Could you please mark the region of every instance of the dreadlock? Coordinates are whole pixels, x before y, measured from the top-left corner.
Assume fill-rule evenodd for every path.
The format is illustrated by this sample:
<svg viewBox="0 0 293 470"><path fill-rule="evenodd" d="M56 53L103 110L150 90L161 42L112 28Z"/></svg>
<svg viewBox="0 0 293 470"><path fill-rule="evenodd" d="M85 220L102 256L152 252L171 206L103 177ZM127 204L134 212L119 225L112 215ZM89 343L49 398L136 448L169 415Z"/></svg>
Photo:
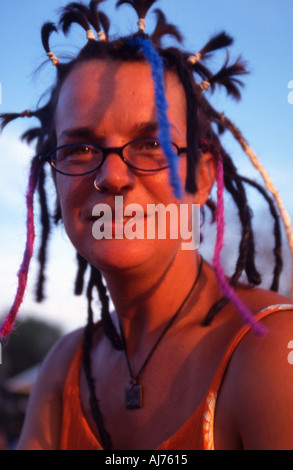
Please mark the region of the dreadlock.
<svg viewBox="0 0 293 470"><path fill-rule="evenodd" d="M85 329L83 347L83 364L87 382L89 387L90 397L90 403L91 411L97 425L102 443L105 449L112 449L111 437L108 433L104 425L103 418L95 392L94 381L91 369L91 360L90 355L92 348L93 333L99 324L95 325L94 323L92 305L92 294L94 286L99 286L101 289L101 278L98 270L92 268L87 290L88 306L88 321Z"/></svg>

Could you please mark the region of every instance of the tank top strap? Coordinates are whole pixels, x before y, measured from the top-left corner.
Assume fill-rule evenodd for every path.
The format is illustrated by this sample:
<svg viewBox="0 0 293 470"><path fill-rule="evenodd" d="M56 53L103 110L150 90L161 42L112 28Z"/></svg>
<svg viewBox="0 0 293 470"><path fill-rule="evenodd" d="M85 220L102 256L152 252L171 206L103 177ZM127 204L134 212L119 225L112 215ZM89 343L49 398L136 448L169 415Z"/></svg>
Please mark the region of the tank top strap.
<svg viewBox="0 0 293 470"><path fill-rule="evenodd" d="M238 345L246 334L252 329L251 325L246 324L242 327L234 337L230 343L222 359L221 360L215 375L213 379L210 387L217 393L221 385L226 369L233 354ZM293 310L293 304L276 304L265 308L258 312L255 316L256 321L260 321L272 314L275 313L286 310Z"/></svg>
<svg viewBox="0 0 293 470"><path fill-rule="evenodd" d="M215 410L219 391L229 362L235 350L243 338L251 329L251 325L244 325L236 334L230 343L224 355L221 360L216 372L212 380L207 393L203 401L203 429L202 427L203 435L203 448L206 450L214 450L215 448L214 440ZM255 320L260 321L274 313L284 310L293 310L293 304L277 304L265 308L255 315Z"/></svg>

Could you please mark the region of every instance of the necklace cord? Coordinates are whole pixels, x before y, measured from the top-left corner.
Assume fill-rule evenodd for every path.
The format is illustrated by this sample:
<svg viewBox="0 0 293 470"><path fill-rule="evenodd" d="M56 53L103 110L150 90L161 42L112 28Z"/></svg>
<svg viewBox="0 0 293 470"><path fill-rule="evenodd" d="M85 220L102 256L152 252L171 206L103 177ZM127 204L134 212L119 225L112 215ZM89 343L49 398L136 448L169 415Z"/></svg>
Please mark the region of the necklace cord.
<svg viewBox="0 0 293 470"><path fill-rule="evenodd" d="M135 377L134 377L129 359L127 352L126 342L121 324L119 323L121 335L122 343L124 347L124 350L129 371L131 379L131 384L135 384L138 382L138 378L142 371L144 369L151 357L156 348L163 337L172 325L175 320L187 302L191 295L200 277L202 269L203 261L202 256L201 259L200 264L197 275L193 284L187 295L184 299L181 304L164 329L157 339L150 352L143 363Z"/></svg>
<svg viewBox="0 0 293 470"><path fill-rule="evenodd" d="M92 335L95 328L93 323L90 321L85 330L85 335L83 347L83 363L84 367L90 394L90 401L91 411L99 432L101 441L104 449L113 450L113 443L110 435L105 427L103 417L100 411L99 403L97 399L95 391L94 380L91 374L91 360L90 353L92 346ZM202 257L197 275L192 287L177 311L159 337L139 371L139 372L134 380L126 350L126 345L122 330L120 325L122 335L121 338L125 348L125 352L130 374L133 381L137 380L138 376L146 365L157 345L171 325L187 301L191 294L200 277L202 269L203 261ZM102 325L100 321L97 326Z"/></svg>

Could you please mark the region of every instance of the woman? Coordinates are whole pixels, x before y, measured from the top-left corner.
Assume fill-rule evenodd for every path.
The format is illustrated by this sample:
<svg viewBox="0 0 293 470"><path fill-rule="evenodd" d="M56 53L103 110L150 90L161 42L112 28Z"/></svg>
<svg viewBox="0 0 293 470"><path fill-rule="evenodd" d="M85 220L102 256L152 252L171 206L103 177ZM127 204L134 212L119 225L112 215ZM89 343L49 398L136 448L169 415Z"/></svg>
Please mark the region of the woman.
<svg viewBox="0 0 293 470"><path fill-rule="evenodd" d="M162 49L159 44L163 33L171 33L180 38L178 31L166 24L163 14L158 11L158 25L150 41L143 31L146 12L154 1L119 2L133 4L139 16L139 33L109 42L107 17L97 11L98 0L88 5L70 4L63 11L60 23L66 33L73 21L79 23L87 32L88 42L75 60L63 65L49 48L49 37L56 27L47 23L42 30L43 44L48 55L57 69L57 81L47 106L26 115L39 117L41 128L27 133L28 140L37 137L37 156L33 162L28 197L29 207L38 176L44 219L42 270L44 265L47 228L46 203L43 182L45 162L51 163L57 195L56 219L62 219L68 235L78 253L79 269L75 291L81 291L85 269L91 268L88 286L89 318L87 327L64 337L50 353L43 366L33 393L19 445L21 449L293 449L290 428L293 422L292 395L292 368L287 359L289 342L293 336L290 299L252 286L261 283L254 261L254 244L247 201L243 183L230 157L223 148L213 125L229 127L230 123L210 106L203 94L205 87L221 84L232 94L238 96L237 77L245 72L242 62L226 66L215 76L199 61L209 52L231 44L231 39L224 33L214 38L195 56L183 53L174 48ZM198 250L183 250L181 236L174 237L167 229L165 238L159 238L159 220L147 208L161 203L164 207L189 207L188 228L194 204L214 208L208 196L216 179L218 190L218 201L216 211L218 234L213 267L202 260ZM228 283L219 264L224 222L222 210L223 182L238 207L242 228L242 237L235 272ZM102 320L96 325L93 319L92 302L96 286L102 306ZM140 237L125 236L134 218L136 231L140 227ZM26 275L30 254L31 240L30 235L24 265L20 273ZM276 264L273 290L277 288L280 260L276 248ZM125 208L141 208L140 221ZM122 201L123 217L117 218L117 196ZM243 271L247 274L248 286L238 282ZM109 314L107 291L116 309ZM149 238L148 223L154 228L155 236ZM99 241L94 235L93 226L100 228ZM94 38L90 23L98 33L99 41ZM18 115L5 115L4 124ZM113 218L103 218L108 207ZM244 329L240 312L248 324ZM278 224L275 216L277 242L278 246ZM202 79L195 83L194 73ZM2 328L7 334L8 322ZM40 281L39 298L43 294ZM271 199L263 192L272 207Z"/></svg>

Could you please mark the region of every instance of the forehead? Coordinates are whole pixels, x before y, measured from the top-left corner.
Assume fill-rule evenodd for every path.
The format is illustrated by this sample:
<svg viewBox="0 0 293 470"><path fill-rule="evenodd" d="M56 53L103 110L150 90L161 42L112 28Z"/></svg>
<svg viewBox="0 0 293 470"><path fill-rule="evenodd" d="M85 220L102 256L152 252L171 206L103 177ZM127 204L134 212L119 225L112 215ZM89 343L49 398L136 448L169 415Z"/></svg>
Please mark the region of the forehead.
<svg viewBox="0 0 293 470"><path fill-rule="evenodd" d="M155 96L151 68L146 62L126 62L93 60L78 65L71 72L62 85L59 95L55 117L55 122L57 134L66 126L102 126L114 121L118 131L120 127L125 127L140 121L156 120L157 113L155 103ZM165 72L165 85L169 120L176 126L186 127L186 107L184 90L177 76L172 72Z"/></svg>

